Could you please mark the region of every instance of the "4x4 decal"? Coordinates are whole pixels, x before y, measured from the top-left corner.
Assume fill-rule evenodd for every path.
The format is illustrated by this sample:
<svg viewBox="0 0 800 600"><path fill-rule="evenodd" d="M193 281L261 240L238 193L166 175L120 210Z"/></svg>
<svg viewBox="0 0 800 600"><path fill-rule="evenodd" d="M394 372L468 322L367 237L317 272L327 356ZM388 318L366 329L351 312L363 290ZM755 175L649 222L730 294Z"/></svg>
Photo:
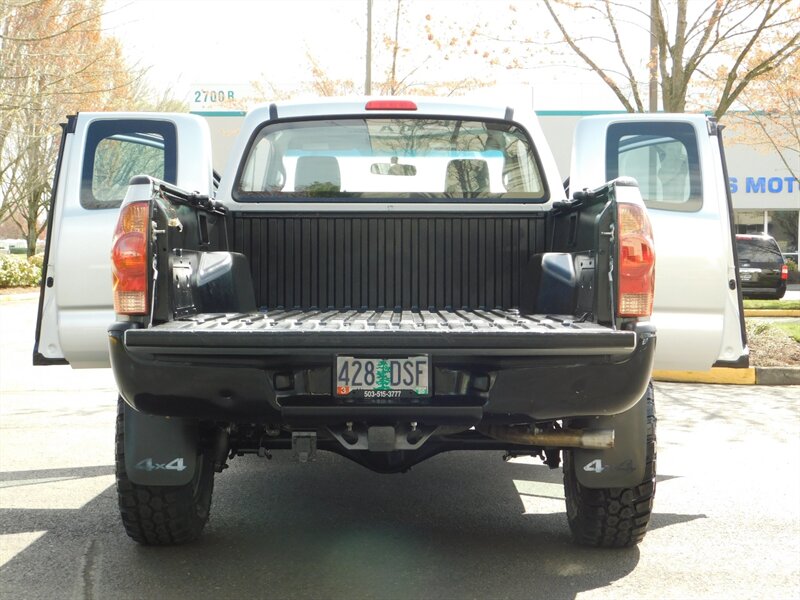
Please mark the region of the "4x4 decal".
<svg viewBox="0 0 800 600"><path fill-rule="evenodd" d="M187 467L184 463L184 458L178 457L166 463L155 463L152 458L147 458L140 461L135 465L135 468L149 472L156 470L167 470L184 471Z"/></svg>
<svg viewBox="0 0 800 600"><path fill-rule="evenodd" d="M627 460L617 465L604 465L601 459L595 459L583 466L583 470L588 472L601 473L612 470L615 471L620 471L631 472L635 470L635 468L631 460Z"/></svg>

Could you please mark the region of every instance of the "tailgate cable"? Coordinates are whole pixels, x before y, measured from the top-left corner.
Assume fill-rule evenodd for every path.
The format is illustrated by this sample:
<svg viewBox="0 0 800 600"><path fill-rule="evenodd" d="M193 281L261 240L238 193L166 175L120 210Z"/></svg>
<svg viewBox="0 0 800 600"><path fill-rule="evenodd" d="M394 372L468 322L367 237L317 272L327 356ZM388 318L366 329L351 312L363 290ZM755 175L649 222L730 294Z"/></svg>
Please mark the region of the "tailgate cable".
<svg viewBox="0 0 800 600"><path fill-rule="evenodd" d="M608 237L609 243L609 258L608 262L609 266L608 274L609 290L609 295L612 330L617 331L617 325L615 301L614 286L614 275L615 259L617 255L615 251L615 223L610 223L610 231L601 233L602 236Z"/></svg>
<svg viewBox="0 0 800 600"><path fill-rule="evenodd" d="M156 295L158 275L157 258L158 260L158 250L157 237L160 233L165 235L166 231L157 229L157 224L154 219L151 223L152 238L151 242L151 246L153 250L152 265L152 270L153 274L152 279L152 285L149 327L153 327L154 321Z"/></svg>

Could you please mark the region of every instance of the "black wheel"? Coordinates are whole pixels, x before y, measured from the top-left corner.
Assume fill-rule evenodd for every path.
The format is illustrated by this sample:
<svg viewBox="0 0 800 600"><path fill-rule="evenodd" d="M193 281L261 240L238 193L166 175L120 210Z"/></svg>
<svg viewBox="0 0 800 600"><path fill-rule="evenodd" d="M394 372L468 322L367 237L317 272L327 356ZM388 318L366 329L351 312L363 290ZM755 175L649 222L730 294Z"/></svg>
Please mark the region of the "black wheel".
<svg viewBox="0 0 800 600"><path fill-rule="evenodd" d="M627 547L635 545L643 539L651 516L656 485L656 419L653 387L651 382L643 399L647 404L647 440L645 474L642 483L632 488L588 488L580 484L574 470L575 466L571 451L564 451L564 485L568 520L573 539L578 544L596 547Z"/></svg>
<svg viewBox="0 0 800 600"><path fill-rule="evenodd" d="M115 457L118 500L123 525L128 536L139 543L147 545L174 545L189 542L199 537L209 517L214 475L213 463L208 453L198 455L197 471L192 481L182 486L145 486L132 483L128 478L125 467L124 446L124 401L120 398L118 402Z"/></svg>

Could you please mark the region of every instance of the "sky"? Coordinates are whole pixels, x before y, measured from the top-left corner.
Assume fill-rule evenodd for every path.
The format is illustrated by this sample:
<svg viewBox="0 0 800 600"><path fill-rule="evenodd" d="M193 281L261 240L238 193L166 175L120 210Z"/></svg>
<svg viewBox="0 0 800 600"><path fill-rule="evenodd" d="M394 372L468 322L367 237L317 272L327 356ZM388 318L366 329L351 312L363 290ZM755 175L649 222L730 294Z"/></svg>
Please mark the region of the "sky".
<svg viewBox="0 0 800 600"><path fill-rule="evenodd" d="M252 82L259 81L281 90L295 89L310 79L308 55L314 58L333 79L352 79L360 93L364 82L366 38L366 0L228 0L107 0L104 28L120 40L129 62L148 68L148 80L155 90L171 89L174 96L189 102L191 110L224 110L231 107L228 97L240 98L252 95ZM538 110L593 110L621 108L597 77L581 69L509 69L490 65L488 60L446 46L440 52L427 40L425 15L431 15L430 28L444 39L464 38L462 31L478 24L506 36L502 25L516 17L504 0L405 0L406 15L401 21L401 42L407 50L400 56L401 76L415 69L411 76L422 82L435 78L451 80L472 77L496 83L491 89L480 92L483 96L517 94L531 99ZM386 52L381 52L384 32L390 32L392 0L374 0L373 21L375 57L373 80L378 79L388 66ZM547 15L540 13L524 17L541 27ZM450 49L448 61L442 57ZM528 2L528 11L536 8Z"/></svg>

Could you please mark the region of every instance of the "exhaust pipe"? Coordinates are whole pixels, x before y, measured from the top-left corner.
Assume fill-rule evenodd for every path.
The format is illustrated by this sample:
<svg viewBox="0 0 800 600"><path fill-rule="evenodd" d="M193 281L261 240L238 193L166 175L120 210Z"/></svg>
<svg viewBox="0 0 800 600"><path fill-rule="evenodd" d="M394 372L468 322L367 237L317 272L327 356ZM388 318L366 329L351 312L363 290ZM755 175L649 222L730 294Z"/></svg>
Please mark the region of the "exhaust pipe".
<svg viewBox="0 0 800 600"><path fill-rule="evenodd" d="M491 438L516 444L546 447L568 447L594 449L608 449L614 447L614 430L605 429L601 430L587 430L567 429L544 431L536 429L527 430L512 426L502 425L481 425L475 426L479 432Z"/></svg>
<svg viewBox="0 0 800 600"><path fill-rule="evenodd" d="M226 427L220 427L215 433L213 443L211 450L214 461L214 471L220 473L227 468L227 460L230 447L230 426Z"/></svg>

